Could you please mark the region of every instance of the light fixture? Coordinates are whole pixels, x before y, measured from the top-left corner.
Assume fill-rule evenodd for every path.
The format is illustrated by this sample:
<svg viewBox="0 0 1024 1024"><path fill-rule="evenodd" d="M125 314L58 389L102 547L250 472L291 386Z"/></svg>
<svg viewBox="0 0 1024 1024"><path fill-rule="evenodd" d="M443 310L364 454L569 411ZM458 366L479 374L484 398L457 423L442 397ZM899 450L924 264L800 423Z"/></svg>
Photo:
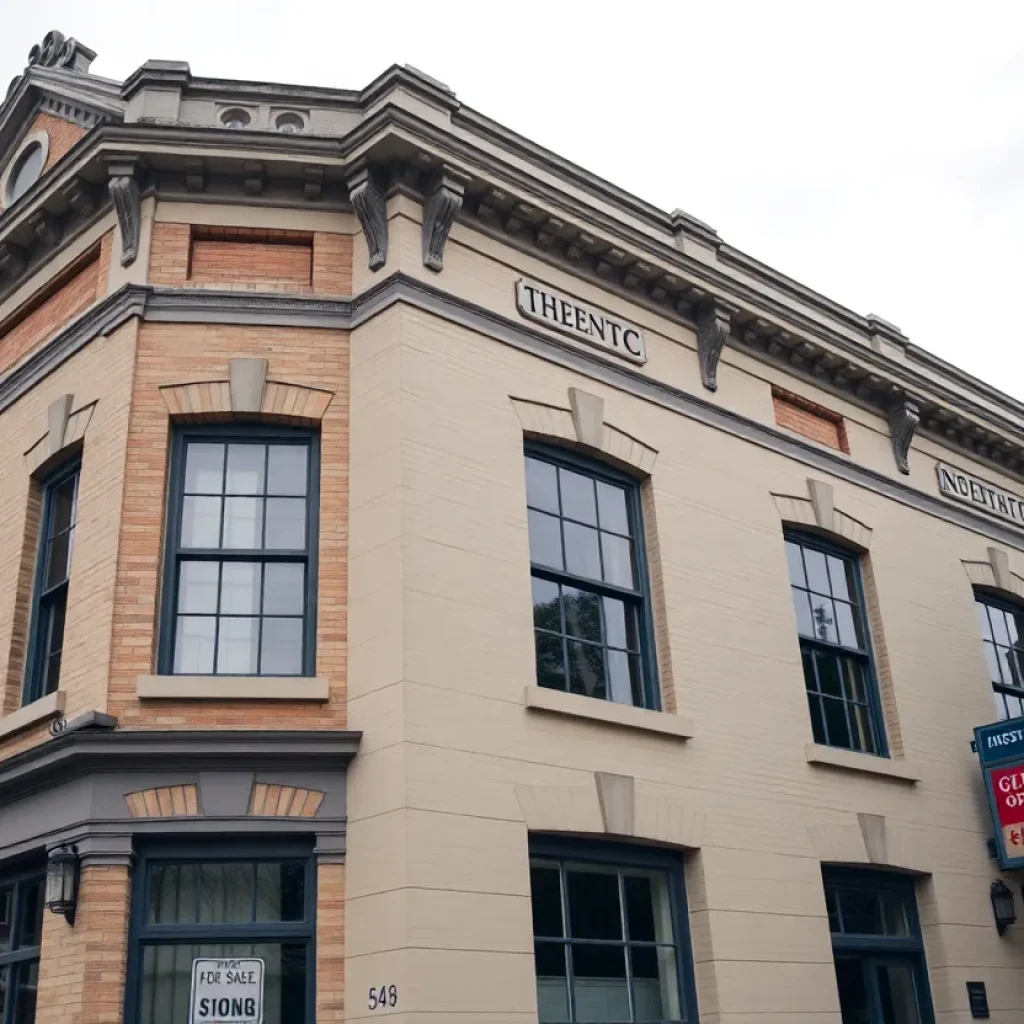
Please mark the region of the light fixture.
<svg viewBox="0 0 1024 1024"><path fill-rule="evenodd" d="M75 847L63 846L52 851L48 858L46 876L45 905L52 912L63 916L70 926L74 924L76 907L79 869L79 859Z"/></svg>
<svg viewBox="0 0 1024 1024"><path fill-rule="evenodd" d="M996 880L991 883L990 894L998 934L1003 935L1008 926L1016 922L1016 913L1013 892L1002 880Z"/></svg>

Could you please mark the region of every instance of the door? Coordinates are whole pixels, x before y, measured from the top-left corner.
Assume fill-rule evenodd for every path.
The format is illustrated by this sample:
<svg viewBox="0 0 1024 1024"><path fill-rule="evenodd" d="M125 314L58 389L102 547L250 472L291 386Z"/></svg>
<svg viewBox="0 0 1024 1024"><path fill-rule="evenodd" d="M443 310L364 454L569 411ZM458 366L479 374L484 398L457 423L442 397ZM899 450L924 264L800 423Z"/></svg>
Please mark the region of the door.
<svg viewBox="0 0 1024 1024"><path fill-rule="evenodd" d="M843 1024L921 1024L920 1000L917 977L917 963L914 957L848 955L836 957L836 971Z"/></svg>

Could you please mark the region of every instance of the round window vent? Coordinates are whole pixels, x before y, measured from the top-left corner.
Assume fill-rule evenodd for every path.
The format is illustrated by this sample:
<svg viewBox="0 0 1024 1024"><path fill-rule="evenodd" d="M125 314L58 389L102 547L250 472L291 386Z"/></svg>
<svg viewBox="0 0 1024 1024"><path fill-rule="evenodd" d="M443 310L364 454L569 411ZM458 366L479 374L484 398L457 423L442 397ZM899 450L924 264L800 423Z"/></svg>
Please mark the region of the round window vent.
<svg viewBox="0 0 1024 1024"><path fill-rule="evenodd" d="M42 173L44 161L44 152L43 145L39 142L33 142L18 155L8 181L6 203L12 203L28 190L38 179Z"/></svg>
<svg viewBox="0 0 1024 1024"><path fill-rule="evenodd" d="M300 114L289 112L279 114L276 118L275 125L277 130L282 133L291 134L301 133L304 130L305 124L304 120Z"/></svg>
<svg viewBox="0 0 1024 1024"><path fill-rule="evenodd" d="M222 125L228 128L235 129L243 129L249 126L251 122L251 116L246 110L239 108L231 108L221 113L220 118Z"/></svg>

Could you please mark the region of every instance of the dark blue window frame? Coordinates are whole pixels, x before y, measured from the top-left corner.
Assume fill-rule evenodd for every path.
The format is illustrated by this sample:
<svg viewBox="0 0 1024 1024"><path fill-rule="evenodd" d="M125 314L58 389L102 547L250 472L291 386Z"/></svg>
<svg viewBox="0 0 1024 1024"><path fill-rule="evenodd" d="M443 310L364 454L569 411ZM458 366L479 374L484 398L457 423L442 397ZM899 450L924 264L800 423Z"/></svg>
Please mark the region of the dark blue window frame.
<svg viewBox="0 0 1024 1024"><path fill-rule="evenodd" d="M124 1024L138 1024L142 1020L143 950L146 945L292 942L306 946L305 1023L314 1024L316 1000L316 941L317 873L311 843L296 841L265 842L251 840L246 842L216 844L159 842L143 844L136 850L137 858L133 870L125 999ZM295 859L304 863L304 920L283 922L152 924L147 919L154 865L212 864L231 862L272 862Z"/></svg>
<svg viewBox="0 0 1024 1024"><path fill-rule="evenodd" d="M537 834L530 837L529 846L530 862L558 862L563 871L565 862L597 865L606 868L651 870L664 872L668 880L671 921L674 941L677 982L682 1020L686 1024L697 1024L698 1011L682 854L674 851L594 840L568 838L552 835ZM569 992L569 1020L575 1024L588 1024L576 1017L572 967L573 958L569 955L566 959L566 975ZM563 890L562 916L568 926L569 917ZM625 946L625 939L609 941L611 946ZM566 935L563 941L568 946L572 941L571 935ZM672 1022L648 1022L648 1024L677 1024L677 1020ZM597 939L586 942L599 944Z"/></svg>
<svg viewBox="0 0 1024 1024"><path fill-rule="evenodd" d="M32 1022L35 1014L34 996L38 983L41 946L43 903L46 875L38 869L23 871L0 875L0 891L9 890L12 898L6 907L10 918L5 922L10 928L9 949L0 952L0 978L5 978L5 985L0 991L0 1024L14 1024L19 990L33 992L33 1008L31 1014L22 1013L18 1019ZM33 964L36 968L35 987L29 979L26 985L23 975L28 971L30 979ZM29 933L28 938L36 940L26 944L26 927L31 927L35 934ZM32 914L33 921L27 920L26 914Z"/></svg>
<svg viewBox="0 0 1024 1024"><path fill-rule="evenodd" d="M982 635L982 643L990 681L995 696L999 719L1011 719L1024 715L1024 606L980 588L976 588L974 594ZM1011 627L1016 635L1009 635Z"/></svg>

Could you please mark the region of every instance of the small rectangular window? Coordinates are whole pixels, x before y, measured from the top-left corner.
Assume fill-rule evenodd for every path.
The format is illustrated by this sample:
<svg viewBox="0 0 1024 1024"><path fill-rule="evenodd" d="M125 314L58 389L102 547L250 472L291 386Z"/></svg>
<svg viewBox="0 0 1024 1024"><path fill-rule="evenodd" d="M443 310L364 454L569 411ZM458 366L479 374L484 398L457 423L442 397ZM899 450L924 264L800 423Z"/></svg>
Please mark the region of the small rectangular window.
<svg viewBox="0 0 1024 1024"><path fill-rule="evenodd" d="M0 1023L5 1024L34 1024L40 959L44 895L44 878L40 873L17 877L0 876Z"/></svg>
<svg viewBox="0 0 1024 1024"><path fill-rule="evenodd" d="M990 595L978 592L976 596L976 608L978 613L987 668L994 693L997 715L1000 720L1024 716L1024 610L1014 605Z"/></svg>

